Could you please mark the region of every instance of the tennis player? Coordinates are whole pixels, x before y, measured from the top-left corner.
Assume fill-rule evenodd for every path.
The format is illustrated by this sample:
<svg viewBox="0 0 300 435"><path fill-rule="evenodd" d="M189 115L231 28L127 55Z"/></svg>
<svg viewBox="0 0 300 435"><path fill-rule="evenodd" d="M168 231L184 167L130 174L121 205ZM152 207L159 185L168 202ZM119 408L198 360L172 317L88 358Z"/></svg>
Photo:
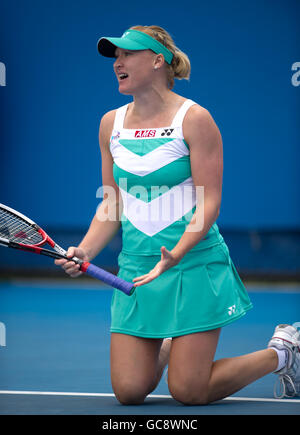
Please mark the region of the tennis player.
<svg viewBox="0 0 300 435"><path fill-rule="evenodd" d="M210 113L195 102L173 92L174 79L188 79L190 75L190 62L187 56L176 47L171 37L163 28L156 26L134 26L117 38L106 37L99 39L98 48L101 55L115 58L113 66L120 93L133 96L132 102L105 114L100 123L99 137L102 160L102 173L105 196L79 248L70 247L67 254L90 261L104 248L122 226L122 250L118 258L120 278L135 282L135 291L131 297L115 289L112 299L111 310L111 376L113 389L118 400L123 404L141 404L147 395L155 389L168 363L168 389L175 399L184 404L206 404L229 396L262 376L275 371L280 375L285 395L293 395L299 392L300 362L297 329L288 325L278 325L267 348L250 354L214 361L221 328L242 317L253 305L230 257L228 249L216 223L220 211L222 187L222 141L220 133ZM73 278L81 274L73 261L56 260Z"/></svg>

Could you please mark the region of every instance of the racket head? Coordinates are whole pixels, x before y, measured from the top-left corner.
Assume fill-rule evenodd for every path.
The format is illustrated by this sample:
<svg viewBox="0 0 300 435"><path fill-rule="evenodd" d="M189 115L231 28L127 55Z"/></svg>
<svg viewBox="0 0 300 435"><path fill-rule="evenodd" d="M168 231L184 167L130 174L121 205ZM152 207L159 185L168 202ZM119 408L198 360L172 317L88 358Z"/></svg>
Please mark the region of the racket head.
<svg viewBox="0 0 300 435"><path fill-rule="evenodd" d="M26 216L7 206L0 203L0 245L32 252L39 254L46 255L53 258L65 258L80 264L82 271L117 288L130 296L134 291L134 284L125 281L89 263L74 257L70 259L66 257L66 251L58 245L34 222ZM56 251L54 252L40 247L47 243Z"/></svg>
<svg viewBox="0 0 300 435"><path fill-rule="evenodd" d="M48 236L38 225L26 216L7 206L0 203L0 244L7 246L11 244L16 244L22 247L30 247L28 246L38 247L43 245L47 242Z"/></svg>

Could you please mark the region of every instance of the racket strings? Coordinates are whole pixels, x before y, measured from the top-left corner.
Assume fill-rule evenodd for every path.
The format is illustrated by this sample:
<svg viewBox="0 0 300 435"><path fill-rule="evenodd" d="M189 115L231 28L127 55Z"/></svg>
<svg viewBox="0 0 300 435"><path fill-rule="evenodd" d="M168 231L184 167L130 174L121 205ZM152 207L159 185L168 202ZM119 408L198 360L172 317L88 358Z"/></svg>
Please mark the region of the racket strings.
<svg viewBox="0 0 300 435"><path fill-rule="evenodd" d="M42 235L33 227L17 216L14 215L8 211L0 208L0 237L13 241L29 245L35 245L41 242L43 239Z"/></svg>

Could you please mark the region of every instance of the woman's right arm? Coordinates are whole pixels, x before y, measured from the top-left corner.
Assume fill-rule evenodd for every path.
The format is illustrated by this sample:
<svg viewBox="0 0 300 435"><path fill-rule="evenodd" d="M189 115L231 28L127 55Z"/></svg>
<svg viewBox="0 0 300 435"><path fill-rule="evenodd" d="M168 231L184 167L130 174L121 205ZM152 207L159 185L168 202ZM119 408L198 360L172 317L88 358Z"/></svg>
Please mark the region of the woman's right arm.
<svg viewBox="0 0 300 435"><path fill-rule="evenodd" d="M115 110L105 114L101 121L99 131L99 141L101 154L102 168L102 180L104 197L102 202L98 208L96 213L84 238L77 248L71 246L68 250L68 256L71 257L75 256L86 261L90 261L99 254L116 234L120 227L120 218L122 210L122 203L119 193L119 189L113 178L113 161L109 147L110 140L115 114ZM65 271L72 277L76 277L80 275L79 266L72 261L63 260L55 260L55 264L62 266Z"/></svg>

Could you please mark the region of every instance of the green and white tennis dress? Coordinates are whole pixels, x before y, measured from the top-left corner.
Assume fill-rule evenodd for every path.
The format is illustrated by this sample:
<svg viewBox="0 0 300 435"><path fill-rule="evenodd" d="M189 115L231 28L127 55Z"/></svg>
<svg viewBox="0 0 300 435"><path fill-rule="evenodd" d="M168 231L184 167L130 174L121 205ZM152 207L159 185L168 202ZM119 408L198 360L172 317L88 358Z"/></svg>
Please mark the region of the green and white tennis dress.
<svg viewBox="0 0 300 435"><path fill-rule="evenodd" d="M113 168L114 178L119 187L123 202L122 227L122 250L118 257L119 271L118 276L128 281L138 276L148 273L160 259L162 245L171 250L176 245L184 232L195 210L196 198L196 188L192 181L189 148L183 137L182 123L187 110L195 103L187 99L177 112L171 126L149 129L124 129L123 125L128 105L120 107L116 113L110 145L110 150L114 161ZM173 337L217 328L225 325L241 317L252 305L245 289L232 262L226 245L215 222L205 237L183 257L179 263L149 283L137 288L131 297L115 289L111 305L111 331L142 337L155 338Z"/></svg>

